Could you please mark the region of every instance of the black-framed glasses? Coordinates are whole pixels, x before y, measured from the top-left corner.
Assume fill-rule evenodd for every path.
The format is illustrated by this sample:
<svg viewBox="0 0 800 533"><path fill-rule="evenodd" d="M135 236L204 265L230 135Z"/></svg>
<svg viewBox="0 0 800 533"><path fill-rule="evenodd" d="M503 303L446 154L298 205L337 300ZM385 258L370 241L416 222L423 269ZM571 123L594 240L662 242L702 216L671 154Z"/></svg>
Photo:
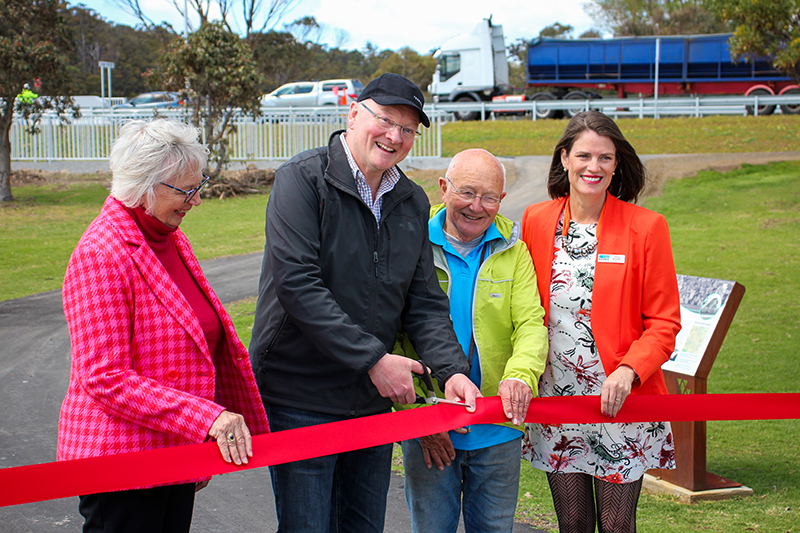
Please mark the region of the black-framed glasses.
<svg viewBox="0 0 800 533"><path fill-rule="evenodd" d="M498 206L502 198L489 195L478 196L474 191L468 190L460 191L455 187L449 177L445 176L445 178L452 188L455 193L466 201L471 202L476 198L478 198L483 206L491 208Z"/></svg>
<svg viewBox="0 0 800 533"><path fill-rule="evenodd" d="M401 136L407 140L411 140L421 136L419 131L406 126L401 125L386 117L377 114L370 109L362 102L361 105L374 116L381 128L387 131L391 131L396 127L400 127Z"/></svg>
<svg viewBox="0 0 800 533"><path fill-rule="evenodd" d="M163 182L158 182L161 184L175 190L180 192L186 195L184 203L189 203L193 198L207 183L211 178L211 177L203 173L203 181L196 187L192 189L187 191L174 186Z"/></svg>

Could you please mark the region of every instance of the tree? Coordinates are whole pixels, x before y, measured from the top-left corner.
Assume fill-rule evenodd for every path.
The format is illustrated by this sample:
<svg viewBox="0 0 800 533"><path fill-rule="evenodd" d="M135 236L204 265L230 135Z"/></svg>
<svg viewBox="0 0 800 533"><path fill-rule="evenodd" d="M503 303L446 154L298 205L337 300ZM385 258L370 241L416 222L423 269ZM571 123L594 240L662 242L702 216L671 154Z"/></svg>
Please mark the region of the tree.
<svg viewBox="0 0 800 533"><path fill-rule="evenodd" d="M201 26L211 21L211 14L215 11L219 13L220 19L227 31L233 33L237 15L241 15L245 40L252 46L251 35L263 32L275 26L282 18L288 12L296 6L299 0L270 0L265 4L264 0L186 0L187 9L197 14ZM157 25L148 16L141 4L141 0L113 0L117 5L138 18L145 27L152 27ZM174 0L173 5L181 16L186 17L183 8L184 3ZM197 28L189 27L190 32Z"/></svg>
<svg viewBox="0 0 800 533"><path fill-rule="evenodd" d="M590 28L579 35L579 39L599 38L603 37L599 30L592 28Z"/></svg>
<svg viewBox="0 0 800 533"><path fill-rule="evenodd" d="M523 38L519 38L507 46L507 52L509 71L509 84L513 89L514 92L526 92L527 80L527 52L529 40Z"/></svg>
<svg viewBox="0 0 800 533"><path fill-rule="evenodd" d="M610 31L616 36L669 35L711 33L726 31L726 27L707 9L706 4L709 0L593 0L585 6L586 12L600 22L601 28Z"/></svg>
<svg viewBox="0 0 800 533"><path fill-rule="evenodd" d="M570 25L563 25L556 21L555 23L545 27L539 32L539 37L550 38L556 38L571 39L574 29L574 27Z"/></svg>
<svg viewBox="0 0 800 533"><path fill-rule="evenodd" d="M197 32L173 42L161 57L161 73L157 74L166 89L180 92L189 97L192 114L192 121L195 126L203 128L205 140L211 152L211 160L216 167L209 172L212 177L216 177L228 161L228 136L236 130L230 123L231 117L238 112L257 115L260 104L261 92L259 88L261 79L250 49L240 37L226 30L221 22L204 23Z"/></svg>
<svg viewBox="0 0 800 533"><path fill-rule="evenodd" d="M310 59L309 50L302 44L297 42L294 36L288 32L273 31L251 35L252 49L253 56L263 77L262 93L266 93L292 80L301 79Z"/></svg>
<svg viewBox="0 0 800 533"><path fill-rule="evenodd" d="M732 53L735 57L751 61L760 56L770 58L775 66L800 82L800 0L715 0L712 5L722 19L730 22L736 28L729 44Z"/></svg>
<svg viewBox="0 0 800 533"><path fill-rule="evenodd" d="M666 22L663 27L663 35L685 35L700 34L723 33L729 32L731 29L726 23L716 16L714 12L709 9L708 2L685 2L678 6L668 13Z"/></svg>
<svg viewBox="0 0 800 533"><path fill-rule="evenodd" d="M63 17L65 6L60 0L0 0L0 92L0 202L13 201L10 182L11 160L10 131L15 113L24 118L28 123L30 133L35 132L38 121L45 109L53 109L62 114L71 104L71 86L66 68L71 39L71 29ZM17 101L16 97L26 84L33 86L37 78L41 79L41 93L46 96L28 104Z"/></svg>
<svg viewBox="0 0 800 533"><path fill-rule="evenodd" d="M435 59L431 56L422 56L412 49L408 47L403 47L398 52L394 52L388 57L381 62L376 72L373 73L373 77L377 77L385 73L395 73L405 77L413 82L422 88L426 87L432 78L436 65Z"/></svg>
<svg viewBox="0 0 800 533"><path fill-rule="evenodd" d="M94 11L78 6L72 6L66 16L73 29L74 40L71 47L74 52L69 69L75 88L76 94L100 94L101 82L98 61L110 61L116 64L113 74L113 95L132 97L147 90L146 79L141 74L148 69L154 69L158 66L159 56L162 49L177 36L168 26L160 26L131 28L124 25L117 25L107 22Z"/></svg>
<svg viewBox="0 0 800 533"><path fill-rule="evenodd" d="M585 4L584 9L593 19L597 20L602 28L612 32L616 36L626 36L651 35L656 33L656 23L654 19L661 17L656 11L659 0L593 0L589 3Z"/></svg>

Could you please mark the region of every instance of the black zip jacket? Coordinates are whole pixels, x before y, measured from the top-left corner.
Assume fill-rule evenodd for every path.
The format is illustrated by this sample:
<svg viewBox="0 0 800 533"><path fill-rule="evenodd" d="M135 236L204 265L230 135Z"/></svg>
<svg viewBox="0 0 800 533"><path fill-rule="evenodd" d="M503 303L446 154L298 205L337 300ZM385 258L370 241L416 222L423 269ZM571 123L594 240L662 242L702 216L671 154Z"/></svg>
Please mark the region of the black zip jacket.
<svg viewBox="0 0 800 533"><path fill-rule="evenodd" d="M261 395L266 403L343 416L364 416L390 410L392 401L379 395L367 372L386 353L391 353L401 320L415 348L442 384L455 373L468 373L468 365L452 329L447 298L438 286L428 234L429 202L423 190L403 175L392 191L384 195L380 226L359 194L337 131L326 146L299 154L278 169L266 212L266 243L250 350L251 360Z"/></svg>

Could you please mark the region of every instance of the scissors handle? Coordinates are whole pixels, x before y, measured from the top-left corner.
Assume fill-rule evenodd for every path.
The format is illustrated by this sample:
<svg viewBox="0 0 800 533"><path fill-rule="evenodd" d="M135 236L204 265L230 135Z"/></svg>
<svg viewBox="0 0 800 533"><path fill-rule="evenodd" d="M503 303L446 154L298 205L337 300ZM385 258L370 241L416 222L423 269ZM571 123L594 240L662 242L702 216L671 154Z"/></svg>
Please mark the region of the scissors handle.
<svg viewBox="0 0 800 533"><path fill-rule="evenodd" d="M436 397L435 389L433 385L431 377L428 371L428 368L424 361L420 357L419 362L422 364L423 372L420 376L428 390L429 397L425 398L420 396L417 396L415 403L420 404L448 404L453 405L466 406L467 404L463 402Z"/></svg>
<svg viewBox="0 0 800 533"><path fill-rule="evenodd" d="M428 371L428 368L425 361L420 358L419 361L423 367L423 371L420 376L427 388L430 395L435 395L434 389L431 377Z"/></svg>

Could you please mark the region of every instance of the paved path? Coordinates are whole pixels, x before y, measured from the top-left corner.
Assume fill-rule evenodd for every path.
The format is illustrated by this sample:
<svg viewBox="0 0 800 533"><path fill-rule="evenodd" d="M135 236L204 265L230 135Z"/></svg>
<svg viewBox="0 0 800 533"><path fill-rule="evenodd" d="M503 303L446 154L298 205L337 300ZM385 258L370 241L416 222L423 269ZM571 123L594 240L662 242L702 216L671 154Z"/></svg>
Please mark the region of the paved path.
<svg viewBox="0 0 800 533"><path fill-rule="evenodd" d="M69 380L69 335L62 308L61 290L0 303L0 407L0 468L53 461L55 457L58 414ZM215 477L209 486L197 495L192 531L196 533L274 531L277 526L273 498L268 473L264 468ZM16 506L0 508L0 530L4 533L25 533L76 532L81 530L82 518L77 511L77 497ZM224 304L255 295L261 262L261 253L203 261L202 268ZM408 510L404 501L402 477L395 475L392 480L388 501L386 533L406 533L410 531ZM510 215L529 203L525 198L531 192L522 186ZM538 531L518 523L513 530L518 533ZM513 186L524 185L519 175ZM13 487L0 487L0 490L13 490Z"/></svg>
<svg viewBox="0 0 800 533"><path fill-rule="evenodd" d="M61 290L0 303L0 403L3 407L0 423L0 468L51 461L55 459L58 412L67 388L69 373L69 336L61 305ZM277 526L273 498L268 473L264 468L215 477L209 486L197 495L192 531L196 533L274 531ZM7 533L80 531L82 520L77 511L77 497L10 507L0 508L0 531ZM222 301L226 303L254 295L260 269L261 253L202 262L203 268ZM408 511L404 501L402 477L394 475L392 481L388 501L386 533L404 533L410 531ZM531 532L536 531L520 523L514 532ZM14 490L11 486L0 490Z"/></svg>
<svg viewBox="0 0 800 533"><path fill-rule="evenodd" d="M51 461L55 459L58 412L67 388L69 373L69 339L58 290L0 303L0 464L1 468ZM198 493L192 530L196 533L274 531L277 525L269 477L265 469L214 477L208 488ZM19 506L0 508L0 530L4 533L79 532L83 521L77 511L77 497ZM261 253L204 261L202 267L224 304L255 295L260 267ZM508 185L508 193L500 212L513 220L519 221L526 205L546 199L545 180L549 163L549 156L514 157L516 179ZM682 156L643 156L650 169L663 178L683 175L714 166L727 167L745 162L762 163L772 160L800 159L800 152L776 154L733 154ZM401 477L394 475L389 495L386 528L387 533L405 533L410 531L408 513L404 502ZM515 532L536 532L524 524L516 524ZM446 168L448 160L442 160L436 168ZM14 487L0 487L4 491Z"/></svg>

